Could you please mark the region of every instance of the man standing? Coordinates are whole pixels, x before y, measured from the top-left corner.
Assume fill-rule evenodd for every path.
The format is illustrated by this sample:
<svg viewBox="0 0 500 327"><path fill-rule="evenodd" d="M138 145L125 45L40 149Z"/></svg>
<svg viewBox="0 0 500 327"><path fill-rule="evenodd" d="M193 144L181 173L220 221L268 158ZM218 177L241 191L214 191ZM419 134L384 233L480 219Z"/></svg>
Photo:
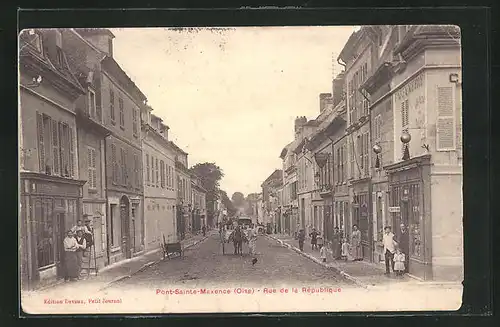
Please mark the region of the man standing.
<svg viewBox="0 0 500 327"><path fill-rule="evenodd" d="M303 251L303 249L305 238L305 233L304 229L300 229L298 233L298 238L297 236L299 243L299 247L300 251Z"/></svg>
<svg viewBox="0 0 500 327"><path fill-rule="evenodd" d="M390 267L392 267L393 272L394 270L394 262L395 244L394 235L391 230L391 226L386 226L384 229L383 243L385 256L385 262L386 270L385 275L390 275Z"/></svg>
<svg viewBox="0 0 500 327"><path fill-rule="evenodd" d="M405 268L404 272L407 273L409 272L409 233L407 228L405 224L403 222L400 226L400 233L398 241L398 244L400 249L405 255Z"/></svg>
<svg viewBox="0 0 500 327"><path fill-rule="evenodd" d="M206 234L206 227L207 226L203 225L202 230L203 235L205 238Z"/></svg>
<svg viewBox="0 0 500 327"><path fill-rule="evenodd" d="M319 233L317 232L315 228L313 228L313 229L309 236L311 237L311 246L312 250L318 249L317 242L317 238Z"/></svg>

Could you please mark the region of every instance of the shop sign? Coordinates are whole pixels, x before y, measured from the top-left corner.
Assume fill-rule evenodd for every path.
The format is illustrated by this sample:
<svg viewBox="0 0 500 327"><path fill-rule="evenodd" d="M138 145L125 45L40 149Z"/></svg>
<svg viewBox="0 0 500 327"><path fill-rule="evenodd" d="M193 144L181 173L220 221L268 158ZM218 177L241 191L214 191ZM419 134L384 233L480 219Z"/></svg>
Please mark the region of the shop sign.
<svg viewBox="0 0 500 327"><path fill-rule="evenodd" d="M399 213L400 211L400 207L398 206L394 206L396 207L389 207L388 210L390 213Z"/></svg>

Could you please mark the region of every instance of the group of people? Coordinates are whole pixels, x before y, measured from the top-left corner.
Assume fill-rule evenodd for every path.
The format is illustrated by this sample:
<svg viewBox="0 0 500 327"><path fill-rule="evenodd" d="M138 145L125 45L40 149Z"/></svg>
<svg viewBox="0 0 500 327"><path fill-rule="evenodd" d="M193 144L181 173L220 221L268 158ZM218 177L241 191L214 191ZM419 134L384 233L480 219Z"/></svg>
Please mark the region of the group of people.
<svg viewBox="0 0 500 327"><path fill-rule="evenodd" d="M386 226L384 230L383 240L385 259L386 271L385 275L390 275L390 267L397 276L401 276L408 272L408 231L405 225L401 224L401 230L399 240L396 240L396 236L392 233L390 226ZM342 260L363 261L363 254L361 242L361 232L356 224L352 226L351 241L349 244L347 237L343 236L343 231L340 231L338 227L334 227L334 232L332 238L332 255L335 260ZM327 261L328 251L324 244L323 236L314 228L309 235L311 242L311 250L320 250L320 257L324 263ZM306 234L304 229L300 229L297 235L300 251L303 251Z"/></svg>
<svg viewBox="0 0 500 327"><path fill-rule="evenodd" d="M92 228L90 225L90 220L86 220L84 225L81 220L78 220L77 225L67 231L66 236L63 242L65 255L64 260L64 277L65 281L77 281L80 277L83 261L83 257L88 255L88 251L93 244L92 233Z"/></svg>
<svg viewBox="0 0 500 327"><path fill-rule="evenodd" d="M234 254L242 254L242 245L244 241L248 242L249 248L249 252L251 255L256 254L256 244L258 232L257 229L257 225L253 224L248 228L245 226L239 226L241 225L236 226L230 237L233 243L234 249ZM223 229L221 229L222 234Z"/></svg>

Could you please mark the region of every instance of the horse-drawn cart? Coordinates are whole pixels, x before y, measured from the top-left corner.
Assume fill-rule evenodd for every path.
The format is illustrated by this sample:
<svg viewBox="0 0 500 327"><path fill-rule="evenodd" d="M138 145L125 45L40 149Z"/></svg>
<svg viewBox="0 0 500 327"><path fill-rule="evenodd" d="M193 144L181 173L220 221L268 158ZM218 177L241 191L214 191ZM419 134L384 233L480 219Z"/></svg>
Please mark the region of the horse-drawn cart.
<svg viewBox="0 0 500 327"><path fill-rule="evenodd" d="M235 229L227 229L225 230L221 230L220 233L220 239L222 250L223 256L226 252L226 248L227 244L232 243L235 245L234 241ZM241 233L242 239L242 243L248 243L248 230L243 230L242 228Z"/></svg>

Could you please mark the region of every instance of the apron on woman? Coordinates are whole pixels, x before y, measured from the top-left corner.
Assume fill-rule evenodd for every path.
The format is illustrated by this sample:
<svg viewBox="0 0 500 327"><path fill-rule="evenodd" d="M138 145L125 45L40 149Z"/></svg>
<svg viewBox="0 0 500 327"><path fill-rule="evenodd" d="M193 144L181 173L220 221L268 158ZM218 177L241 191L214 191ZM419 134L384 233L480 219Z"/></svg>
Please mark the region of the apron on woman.
<svg viewBox="0 0 500 327"><path fill-rule="evenodd" d="M353 260L361 260L363 259L361 243L361 232L358 230L352 232L351 243L352 252Z"/></svg>

